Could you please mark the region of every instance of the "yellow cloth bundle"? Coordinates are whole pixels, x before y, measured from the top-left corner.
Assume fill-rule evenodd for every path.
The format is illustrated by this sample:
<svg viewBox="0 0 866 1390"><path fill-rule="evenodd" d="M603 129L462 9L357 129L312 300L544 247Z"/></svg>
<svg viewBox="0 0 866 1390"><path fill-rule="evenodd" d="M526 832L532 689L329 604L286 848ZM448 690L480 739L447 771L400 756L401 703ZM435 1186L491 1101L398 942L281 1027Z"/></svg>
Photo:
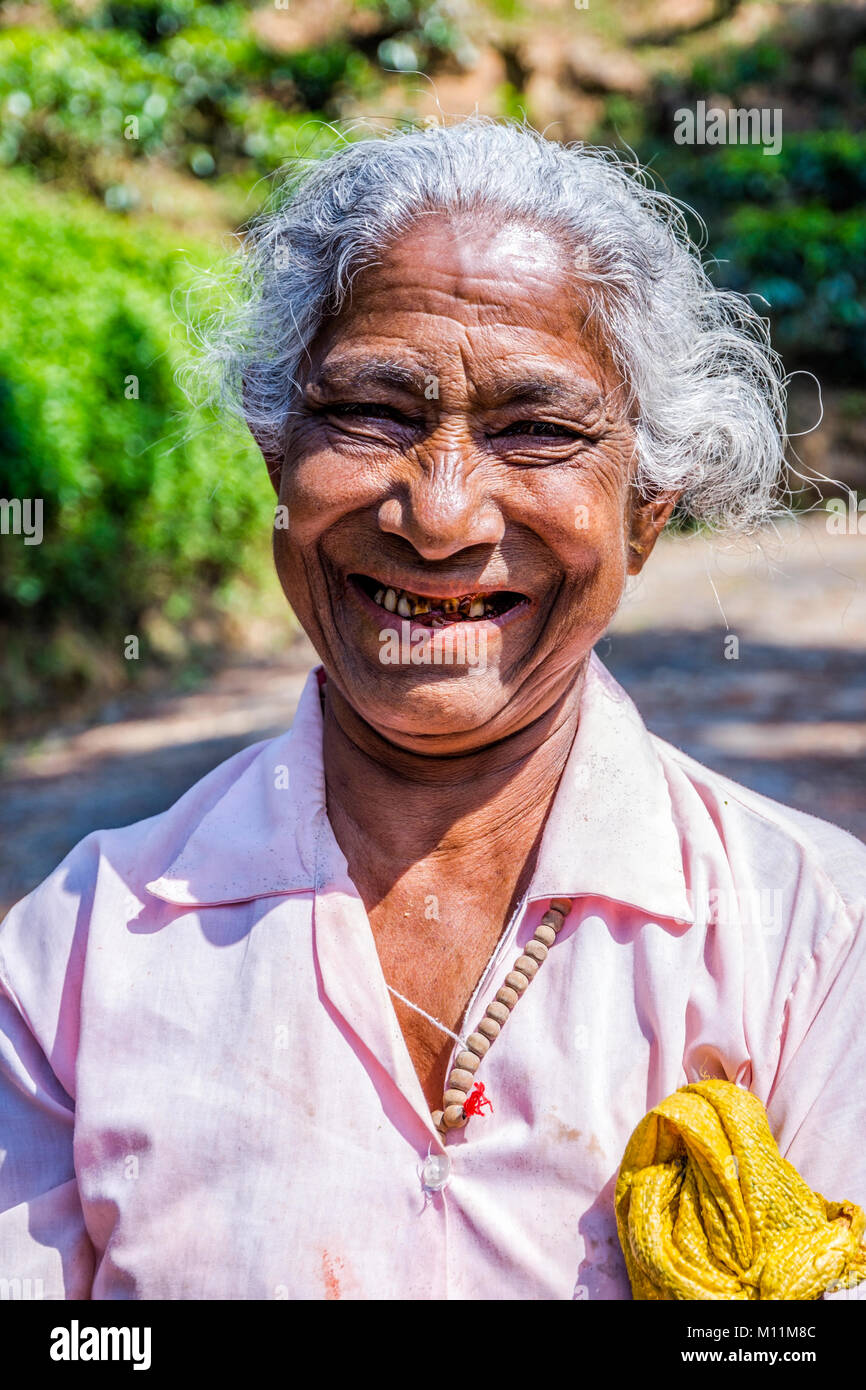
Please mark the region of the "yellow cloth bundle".
<svg viewBox="0 0 866 1390"><path fill-rule="evenodd" d="M650 1111L633 1132L622 1161L615 1194L617 1227L635 1300L816 1300L828 1288L850 1287L866 1278L866 1245L862 1244L866 1219L861 1208L850 1202L829 1202L809 1188L792 1165L780 1155L760 1099L735 1084L713 1079L682 1087Z"/></svg>

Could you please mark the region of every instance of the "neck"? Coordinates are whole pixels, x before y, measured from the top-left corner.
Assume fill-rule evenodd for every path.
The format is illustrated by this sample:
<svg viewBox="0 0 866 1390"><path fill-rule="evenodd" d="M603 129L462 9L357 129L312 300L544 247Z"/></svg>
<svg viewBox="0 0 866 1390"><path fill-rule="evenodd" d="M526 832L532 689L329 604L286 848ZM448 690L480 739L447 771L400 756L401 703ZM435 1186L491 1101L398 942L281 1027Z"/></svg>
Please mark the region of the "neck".
<svg viewBox="0 0 866 1390"><path fill-rule="evenodd" d="M529 854L535 847L575 735L586 666L584 662L556 701L530 724L490 746L449 756L432 757L395 746L364 721L329 680L325 687L324 757L329 815L337 838L351 866L363 861L367 892L362 895L379 902L407 869L423 860L445 858L454 875L497 872L497 860L508 866L523 862L530 872Z"/></svg>

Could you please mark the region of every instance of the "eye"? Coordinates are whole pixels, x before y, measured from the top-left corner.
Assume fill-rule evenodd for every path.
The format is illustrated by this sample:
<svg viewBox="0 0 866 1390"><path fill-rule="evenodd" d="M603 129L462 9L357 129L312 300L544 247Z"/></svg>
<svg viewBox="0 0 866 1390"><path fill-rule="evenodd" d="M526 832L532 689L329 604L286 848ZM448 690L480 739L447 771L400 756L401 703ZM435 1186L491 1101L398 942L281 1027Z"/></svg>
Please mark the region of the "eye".
<svg viewBox="0 0 866 1390"><path fill-rule="evenodd" d="M525 436L541 438L549 437L556 438L568 438L577 439L582 437L578 432L558 423L536 420L522 420L513 423L498 433L496 437Z"/></svg>
<svg viewBox="0 0 866 1390"><path fill-rule="evenodd" d="M335 416L368 419L383 419L390 420L402 425L414 425L419 422L393 407L383 403L373 402L337 402L326 406L326 413Z"/></svg>

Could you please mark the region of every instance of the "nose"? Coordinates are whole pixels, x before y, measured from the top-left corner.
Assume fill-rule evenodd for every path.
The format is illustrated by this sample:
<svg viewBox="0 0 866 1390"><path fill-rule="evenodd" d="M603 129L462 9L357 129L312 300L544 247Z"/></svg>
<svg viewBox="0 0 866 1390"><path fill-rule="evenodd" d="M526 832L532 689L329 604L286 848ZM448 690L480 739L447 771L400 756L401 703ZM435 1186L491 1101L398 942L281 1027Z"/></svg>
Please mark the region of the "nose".
<svg viewBox="0 0 866 1390"><path fill-rule="evenodd" d="M500 509L484 490L481 478L482 470L469 465L468 450L460 448L437 448L432 446L417 455L407 487L401 496L390 496L379 508L379 525L383 531L402 537L424 558L431 561L442 560L469 547L495 544L502 539L505 527Z"/></svg>

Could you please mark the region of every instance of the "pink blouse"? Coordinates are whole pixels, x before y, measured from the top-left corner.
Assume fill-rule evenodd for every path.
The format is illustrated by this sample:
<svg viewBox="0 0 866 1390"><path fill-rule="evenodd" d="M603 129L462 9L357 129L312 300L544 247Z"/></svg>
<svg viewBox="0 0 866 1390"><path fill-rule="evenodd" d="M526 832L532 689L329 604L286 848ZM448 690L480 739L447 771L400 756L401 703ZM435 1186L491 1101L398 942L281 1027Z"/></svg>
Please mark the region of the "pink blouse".
<svg viewBox="0 0 866 1390"><path fill-rule="evenodd" d="M630 1293L612 1210L617 1167L632 1130L648 1109L683 1084L707 1076L727 1077L751 1089L765 1104L781 1151L824 1196L866 1204L866 929L866 847L840 829L772 802L717 775L649 733L628 697L593 655L583 693L578 732L547 823L531 887L502 935L467 1008L466 1030L477 1022L554 895L576 899L564 929L479 1072L494 1107L440 1141L392 1008L367 916L326 815L317 673L308 679L291 731L246 749L212 771L161 816L86 837L0 927L0 1276L21 1297L118 1299L629 1299ZM864 1286L832 1297L863 1297Z"/></svg>

